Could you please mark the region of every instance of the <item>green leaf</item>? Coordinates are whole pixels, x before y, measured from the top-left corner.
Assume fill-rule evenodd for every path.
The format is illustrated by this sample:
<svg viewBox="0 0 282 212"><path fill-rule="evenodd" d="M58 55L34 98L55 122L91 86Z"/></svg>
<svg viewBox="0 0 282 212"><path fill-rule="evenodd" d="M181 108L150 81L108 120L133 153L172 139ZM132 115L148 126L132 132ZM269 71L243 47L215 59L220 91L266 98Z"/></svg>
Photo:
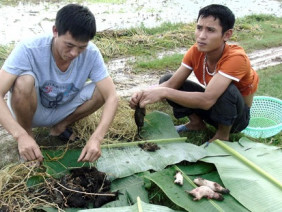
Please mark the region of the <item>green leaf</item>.
<svg viewBox="0 0 282 212"><path fill-rule="evenodd" d="M193 197L189 195L184 191L190 191L196 187L192 180L198 176L190 176L186 175L185 171L180 169L176 166L173 167L169 168L162 171L154 173L146 177L154 182L166 195L170 200L180 207L188 211L203 212L210 211L208 212L219 211L248 211L240 204L230 195L224 195L224 201L209 200L204 198L198 201L193 201ZM182 187L174 183L174 176L177 170L182 171L184 176L184 183ZM222 184L217 173L216 172L212 172L207 175L203 175L205 178ZM189 169L188 165L187 170Z"/></svg>
<svg viewBox="0 0 282 212"><path fill-rule="evenodd" d="M78 212L117 212L142 212L140 211L147 212L175 212L175 211L169 208L162 206L150 204L146 203L142 201L138 198L137 201L137 203L131 206L120 207L110 208L89 209L83 210L78 210Z"/></svg>
<svg viewBox="0 0 282 212"><path fill-rule="evenodd" d="M198 146L192 144L180 142L174 142L176 143L157 144L161 148L154 152L149 152L145 151L138 147L131 147L115 148L103 149L101 158L98 160L97 165L98 170L105 172L113 179L129 176L136 173L145 171L149 170L153 170L158 171L163 169L167 166L172 164L176 164L184 160L194 162L206 156L206 150Z"/></svg>
<svg viewBox="0 0 282 212"><path fill-rule="evenodd" d="M189 163L185 165L179 164L177 165L185 174L190 176L195 175L201 175L209 173L216 170L214 164L201 162L201 161L196 162L198 163Z"/></svg>
<svg viewBox="0 0 282 212"><path fill-rule="evenodd" d="M52 150L43 150L44 158L45 158L43 163L46 168L46 172L56 178L58 178L63 175L67 173L69 169L77 168L86 166L90 167L90 164L88 163L77 162L77 160L82 150L78 149L74 149L72 150L63 151L59 150L56 151Z"/></svg>
<svg viewBox="0 0 282 212"><path fill-rule="evenodd" d="M119 200L114 201L106 204L102 207L113 207L128 206L133 204L136 203L137 197L138 195L144 202L149 203L148 194L149 193L145 190L144 183L144 178L141 176L146 174L146 172L138 175L134 175L127 177L114 180L111 184L111 191L119 191Z"/></svg>
<svg viewBox="0 0 282 212"><path fill-rule="evenodd" d="M33 176L29 178L28 177L27 184L26 182L28 188L34 186L38 185L39 184L44 182L44 178L42 176L38 176L37 175Z"/></svg>
<svg viewBox="0 0 282 212"><path fill-rule="evenodd" d="M255 169L249 166L241 160L233 156L231 154L215 143L211 143L207 149L209 155L213 155L213 157L208 157L202 160L210 163L214 163L224 184L231 192L232 196L247 208L252 211L281 211L282 205L282 190L275 184ZM282 154L281 149L260 143L256 143L251 141L246 138L242 138L239 142L223 142L228 146L275 178L281 181L282 177L282 168L281 164L282 158ZM231 156L223 157L219 155L229 155Z"/></svg>
<svg viewBox="0 0 282 212"><path fill-rule="evenodd" d="M171 138L175 138L179 137L179 135L176 131L171 117L167 114L159 111L155 111L145 116L145 121L144 126L142 129L141 133L140 133L143 138L152 140L155 139L159 139L166 138L164 139Z"/></svg>

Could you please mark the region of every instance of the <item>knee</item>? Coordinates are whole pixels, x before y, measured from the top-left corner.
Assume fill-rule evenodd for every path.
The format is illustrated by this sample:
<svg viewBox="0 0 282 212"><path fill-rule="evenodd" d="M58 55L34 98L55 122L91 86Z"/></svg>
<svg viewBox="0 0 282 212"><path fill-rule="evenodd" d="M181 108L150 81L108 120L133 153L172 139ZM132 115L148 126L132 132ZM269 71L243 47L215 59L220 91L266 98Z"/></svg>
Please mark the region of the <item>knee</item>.
<svg viewBox="0 0 282 212"><path fill-rule="evenodd" d="M101 105L100 106L100 107L104 105L105 104L105 100L103 96L99 90L98 88L95 88L94 92L91 98L91 100L97 104Z"/></svg>
<svg viewBox="0 0 282 212"><path fill-rule="evenodd" d="M14 84L12 92L12 101L18 103L22 101L26 101L35 95L35 87L34 85L35 81L33 77L28 75L24 75L17 78Z"/></svg>
<svg viewBox="0 0 282 212"><path fill-rule="evenodd" d="M227 87L227 88L223 94L219 97L218 102L224 102L225 105L228 101L229 102L233 104L237 104L235 103L239 101L237 100L243 97L242 96L237 87L232 83Z"/></svg>

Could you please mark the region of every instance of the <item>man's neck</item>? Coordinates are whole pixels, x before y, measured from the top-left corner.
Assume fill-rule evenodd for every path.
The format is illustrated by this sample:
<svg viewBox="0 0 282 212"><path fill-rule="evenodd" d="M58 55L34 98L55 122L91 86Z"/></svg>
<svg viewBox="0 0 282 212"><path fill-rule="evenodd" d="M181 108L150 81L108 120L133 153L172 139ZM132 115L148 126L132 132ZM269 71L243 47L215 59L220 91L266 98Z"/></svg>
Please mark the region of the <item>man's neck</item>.
<svg viewBox="0 0 282 212"><path fill-rule="evenodd" d="M223 53L225 47L225 43L223 43L223 45L218 49L212 52L210 52L206 53L207 58L207 62L212 65L213 63L213 65L217 63L220 59Z"/></svg>

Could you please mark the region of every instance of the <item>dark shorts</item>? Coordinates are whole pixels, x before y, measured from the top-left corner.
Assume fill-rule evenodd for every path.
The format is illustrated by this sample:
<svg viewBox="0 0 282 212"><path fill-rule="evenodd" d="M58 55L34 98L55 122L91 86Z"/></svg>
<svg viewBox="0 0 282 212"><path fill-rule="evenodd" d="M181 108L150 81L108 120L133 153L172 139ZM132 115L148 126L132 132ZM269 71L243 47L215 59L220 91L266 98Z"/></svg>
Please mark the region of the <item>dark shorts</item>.
<svg viewBox="0 0 282 212"><path fill-rule="evenodd" d="M246 128L248 125L250 117L250 108L246 105L242 96L237 87L232 83L231 83L226 90L218 99L216 103L208 110L199 109L191 108L184 107L178 104L168 100L168 102L173 108L174 115L177 119L185 117L195 113L200 117L207 123L212 125L217 128L219 124L228 126L232 126L231 131L233 133L239 132ZM196 83L189 80L186 80L179 90L183 91L192 92L204 92L205 90L203 87ZM171 76L173 75L169 74L164 76L160 79L160 84L168 80Z"/></svg>

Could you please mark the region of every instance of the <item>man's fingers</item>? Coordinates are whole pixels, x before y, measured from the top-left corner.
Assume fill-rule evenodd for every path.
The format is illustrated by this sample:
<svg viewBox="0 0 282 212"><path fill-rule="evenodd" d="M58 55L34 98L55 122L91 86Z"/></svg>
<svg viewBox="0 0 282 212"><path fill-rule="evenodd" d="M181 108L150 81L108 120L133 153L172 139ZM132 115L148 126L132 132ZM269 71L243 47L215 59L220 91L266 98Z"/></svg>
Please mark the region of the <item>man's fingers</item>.
<svg viewBox="0 0 282 212"><path fill-rule="evenodd" d="M78 159L78 162L82 162L86 154L86 153L85 149L83 149Z"/></svg>
<svg viewBox="0 0 282 212"><path fill-rule="evenodd" d="M92 162L96 160L101 156L101 152L92 152L94 153L87 152L83 152L83 150L78 160L78 162Z"/></svg>
<svg viewBox="0 0 282 212"><path fill-rule="evenodd" d="M39 148L35 148L33 152L34 152L35 158L36 159L40 162L43 162L44 157L43 157L42 153Z"/></svg>

